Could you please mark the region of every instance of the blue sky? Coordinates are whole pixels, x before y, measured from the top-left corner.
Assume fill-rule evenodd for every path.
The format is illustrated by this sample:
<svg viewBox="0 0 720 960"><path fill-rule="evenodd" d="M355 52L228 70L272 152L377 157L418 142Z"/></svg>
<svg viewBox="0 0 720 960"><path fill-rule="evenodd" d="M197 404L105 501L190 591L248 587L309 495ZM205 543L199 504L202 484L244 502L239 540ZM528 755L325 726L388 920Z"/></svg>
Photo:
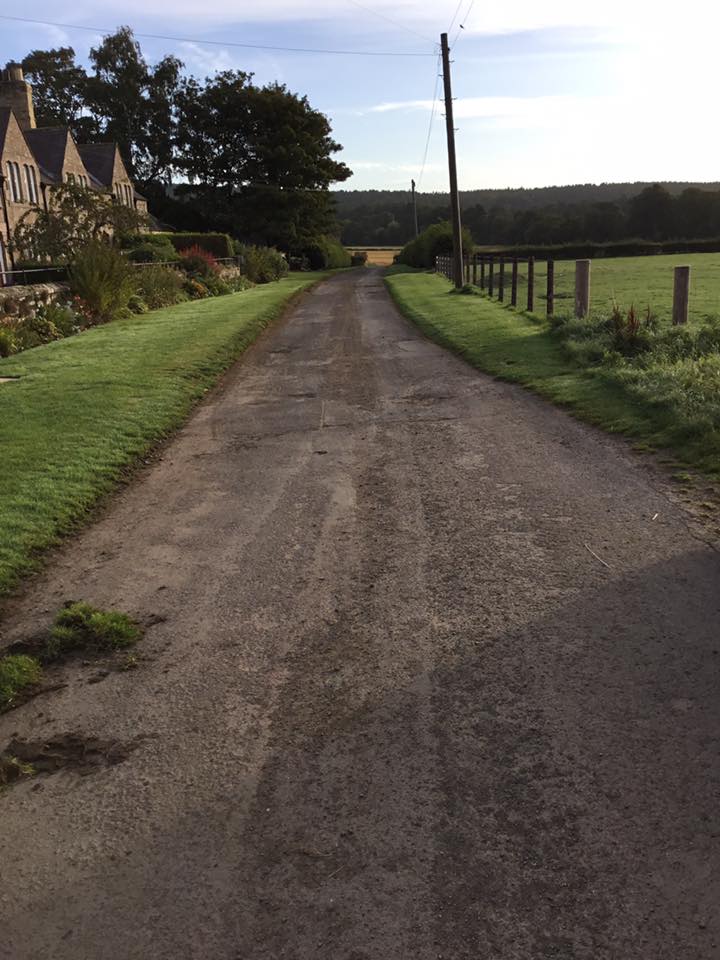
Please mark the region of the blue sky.
<svg viewBox="0 0 720 960"><path fill-rule="evenodd" d="M633 180L720 180L719 138L714 113L716 38L720 15L702 0L687 0L681 8L647 0L607 0L602 4L579 4L577 0L517 1L505 5L463 0L456 23L466 23L452 52L460 185L462 189ZM140 39L144 53L152 62L170 51L182 58L189 72L203 77L219 69L236 68L255 72L257 82L282 81L331 117L336 138L344 147L342 158L355 172L347 188L404 188L414 176L423 191L447 189L443 107L436 108L426 166L422 164L436 84L436 47L440 32L449 28L458 7L457 0L310 0L298 3L291 0L214 0L211 5L187 0L40 0L5 11L28 18L111 29L126 23L138 32L188 37L197 43ZM20 59L30 50L71 44L82 61L101 34L0 20L0 60ZM230 43L393 52L393 57L363 57L248 50L231 47Z"/></svg>

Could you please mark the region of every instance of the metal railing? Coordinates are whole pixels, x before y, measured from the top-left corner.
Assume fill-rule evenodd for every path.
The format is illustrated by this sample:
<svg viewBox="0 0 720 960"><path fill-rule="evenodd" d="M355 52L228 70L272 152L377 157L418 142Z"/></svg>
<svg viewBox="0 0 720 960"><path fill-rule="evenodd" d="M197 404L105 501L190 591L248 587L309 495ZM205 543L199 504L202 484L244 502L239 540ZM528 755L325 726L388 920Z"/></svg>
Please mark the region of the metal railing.
<svg viewBox="0 0 720 960"><path fill-rule="evenodd" d="M18 286L45 283L66 281L68 276L68 266L48 266L23 269L12 269L0 270L0 287ZM178 260L166 261L132 262L133 266L139 268L154 266L164 266L180 270ZM238 256L234 257L214 258L216 263L222 266L233 266L242 267L245 258Z"/></svg>
<svg viewBox="0 0 720 960"><path fill-rule="evenodd" d="M0 271L0 287L35 284L40 283L63 282L67 279L67 267L41 267L26 269L13 269Z"/></svg>

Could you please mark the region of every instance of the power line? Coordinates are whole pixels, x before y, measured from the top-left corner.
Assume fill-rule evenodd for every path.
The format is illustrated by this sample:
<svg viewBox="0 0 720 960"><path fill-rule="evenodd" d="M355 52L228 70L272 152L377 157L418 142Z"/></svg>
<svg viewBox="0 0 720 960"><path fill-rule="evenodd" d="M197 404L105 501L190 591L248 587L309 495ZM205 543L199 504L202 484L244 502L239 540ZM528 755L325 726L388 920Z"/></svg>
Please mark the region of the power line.
<svg viewBox="0 0 720 960"><path fill-rule="evenodd" d="M438 55L436 63L436 74L433 101L429 123L423 159L420 173L418 177L417 186L418 191L420 190L428 156L433 124L438 100L440 73L439 74L440 62L440 55Z"/></svg>
<svg viewBox="0 0 720 960"><path fill-rule="evenodd" d="M462 21L459 25L458 30L451 44L451 49L454 49L457 43L462 31L463 31L473 8L475 0L470 0L468 8Z"/></svg>
<svg viewBox="0 0 720 960"><path fill-rule="evenodd" d="M463 0L459 0L458 4L453 17L449 28L447 32L449 34L451 32L459 14L462 6Z"/></svg>
<svg viewBox="0 0 720 960"><path fill-rule="evenodd" d="M141 39L159 40L172 42L196 44L280 52L319 54L351 56L386 57L409 57L414 58L435 56L435 53L345 50L292 47L244 43L226 40L222 41L143 33L137 33L133 31L135 36ZM17 17L0 14L0 19L4 20L37 25L50 26L62 29L79 30L107 35L112 33L110 29L35 19Z"/></svg>
<svg viewBox="0 0 720 960"><path fill-rule="evenodd" d="M365 5L357 0L348 0L355 6L370 13L379 18L427 42L433 43L437 46L436 42L421 34L405 24L388 16L373 8Z"/></svg>

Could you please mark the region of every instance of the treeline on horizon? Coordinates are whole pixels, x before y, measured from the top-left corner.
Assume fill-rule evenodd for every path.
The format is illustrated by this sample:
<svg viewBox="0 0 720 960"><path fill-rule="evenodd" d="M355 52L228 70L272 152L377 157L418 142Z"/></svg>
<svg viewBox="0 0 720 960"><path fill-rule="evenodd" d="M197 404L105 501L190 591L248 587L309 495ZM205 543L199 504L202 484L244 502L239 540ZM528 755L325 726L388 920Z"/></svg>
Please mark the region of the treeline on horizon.
<svg viewBox="0 0 720 960"><path fill-rule="evenodd" d="M478 245L527 245L546 246L571 243L613 243L634 238L655 241L720 237L720 183L675 183L639 183L580 185L528 189L486 190L467 191L461 194L462 220ZM409 191L356 191L340 190L333 192L342 229L341 240L348 246L403 246L414 234L413 213ZM440 193L417 194L419 230L450 218L449 195Z"/></svg>

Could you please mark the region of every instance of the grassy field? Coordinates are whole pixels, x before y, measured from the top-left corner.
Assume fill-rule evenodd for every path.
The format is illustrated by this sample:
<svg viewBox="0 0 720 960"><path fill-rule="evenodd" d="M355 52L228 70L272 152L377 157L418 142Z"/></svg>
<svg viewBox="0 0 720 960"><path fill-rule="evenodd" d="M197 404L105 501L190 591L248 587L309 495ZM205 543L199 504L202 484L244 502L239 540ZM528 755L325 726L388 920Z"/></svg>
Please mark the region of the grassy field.
<svg viewBox="0 0 720 960"><path fill-rule="evenodd" d="M135 460L182 422L193 404L215 383L219 375L281 311L288 298L317 280L320 274L296 274L282 281L232 295L183 304L111 324L0 361L0 378L20 378L0 384L0 448L3 454L0 475L0 597L23 575L36 566L41 553L77 524L102 495L110 490Z"/></svg>
<svg viewBox="0 0 720 960"><path fill-rule="evenodd" d="M381 266L389 266L393 264L394 258L400 251L401 247L389 247L385 248L367 247L349 247L348 249L351 253L356 252L367 252L368 256L368 265Z"/></svg>
<svg viewBox="0 0 720 960"><path fill-rule="evenodd" d="M670 331L666 339L662 334L646 353L626 357L619 353L608 326L590 323L552 325L541 319L498 304L478 293L458 294L439 276L396 268L388 271L387 284L398 305L428 336L458 352L478 368L506 380L520 383L570 410L584 420L642 441L643 446L672 450L680 462L700 468L713 477L720 477L720 335L701 342L688 330Z"/></svg>
<svg viewBox="0 0 720 960"><path fill-rule="evenodd" d="M706 320L710 316L720 316L720 254L684 254L640 257L596 259L592 261L591 294L591 314L595 316L608 315L615 301L627 310L631 305L644 314L649 304L652 313L662 321L670 322L672 314L673 280L673 267L683 265L691 265L690 322ZM555 263L556 315L563 316L572 313L574 304L575 261L559 261ZM546 277L545 263L538 261L536 265L537 311L544 310ZM520 265L520 303L526 303L526 265ZM506 267L507 277L509 282L509 267Z"/></svg>

